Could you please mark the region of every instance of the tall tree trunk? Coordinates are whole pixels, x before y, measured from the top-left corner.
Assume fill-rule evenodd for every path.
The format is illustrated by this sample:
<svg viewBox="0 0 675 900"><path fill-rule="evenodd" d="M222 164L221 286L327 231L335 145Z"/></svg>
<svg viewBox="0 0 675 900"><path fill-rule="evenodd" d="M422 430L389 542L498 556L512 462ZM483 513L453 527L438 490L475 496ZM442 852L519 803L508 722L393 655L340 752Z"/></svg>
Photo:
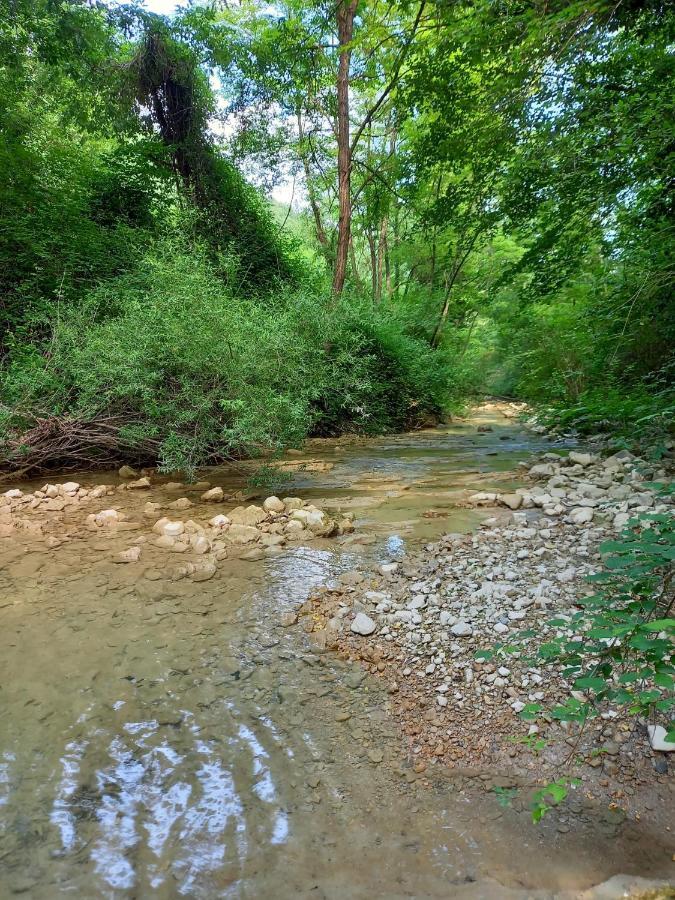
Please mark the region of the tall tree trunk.
<svg viewBox="0 0 675 900"><path fill-rule="evenodd" d="M351 226L351 176L352 154L350 143L349 92L351 49L349 45L352 39L355 13L357 8L357 0L341 0L337 8L337 24L340 49L337 83L338 196L339 206L338 232L333 283L333 293L338 298L342 293L346 276Z"/></svg>

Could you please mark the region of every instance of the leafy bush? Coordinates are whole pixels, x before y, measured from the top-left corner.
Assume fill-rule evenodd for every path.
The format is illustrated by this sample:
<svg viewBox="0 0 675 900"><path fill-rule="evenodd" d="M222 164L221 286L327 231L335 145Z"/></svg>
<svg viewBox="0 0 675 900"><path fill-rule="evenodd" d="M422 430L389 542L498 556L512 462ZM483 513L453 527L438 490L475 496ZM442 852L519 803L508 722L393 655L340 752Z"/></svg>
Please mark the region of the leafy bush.
<svg viewBox="0 0 675 900"><path fill-rule="evenodd" d="M11 466L31 465L31 428L56 416L93 434L88 461L109 461L111 455L156 456L164 469L193 471L200 464L294 444L310 433L333 434L345 429L376 431L416 424L441 412L446 383L441 356L401 332L395 323L374 319L372 312L356 303L333 304L319 284L310 284L303 290L281 285L256 299L237 297L237 259L221 258L216 270L205 252L173 240L158 244L134 269L102 284L54 324L52 339L44 351L28 345L14 349L6 368L2 398L3 456ZM115 440L106 457L94 437L103 423L114 423ZM53 463L82 457L82 444L77 442Z"/></svg>

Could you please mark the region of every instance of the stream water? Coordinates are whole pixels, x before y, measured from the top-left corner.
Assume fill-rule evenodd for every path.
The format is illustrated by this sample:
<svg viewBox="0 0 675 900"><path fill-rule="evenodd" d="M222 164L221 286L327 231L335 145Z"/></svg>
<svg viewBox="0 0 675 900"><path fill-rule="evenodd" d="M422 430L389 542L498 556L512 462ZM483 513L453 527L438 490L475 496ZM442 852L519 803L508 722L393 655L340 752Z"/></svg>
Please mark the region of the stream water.
<svg viewBox="0 0 675 900"><path fill-rule="evenodd" d="M534 827L525 811L500 806L493 795L395 770L408 762L387 710L393 699L378 680L332 656L311 653L300 628L282 628L280 618L313 588L365 563L402 554L410 542L473 527L481 514L452 506L465 490L517 484L516 463L550 444L491 412L484 419L413 434L356 442L310 443L307 454L288 458L292 468L311 461L319 471L298 470L285 492L356 513L357 539L289 549L260 561L226 560L211 581L196 583L163 578L166 555L148 548L143 565L112 565L113 551L129 544L127 533L105 539L72 526L69 540L54 549L12 538L0 540L0 896L112 898L262 898L535 897L570 896L619 872L663 875L663 851L647 830L616 839L587 823L562 834L552 820ZM125 491L119 504L131 514L148 499ZM232 488L242 476L212 470L210 482ZM73 476L84 484L118 481L113 473ZM490 422L493 432L477 434L479 421ZM381 764L368 757L373 748L384 751Z"/></svg>

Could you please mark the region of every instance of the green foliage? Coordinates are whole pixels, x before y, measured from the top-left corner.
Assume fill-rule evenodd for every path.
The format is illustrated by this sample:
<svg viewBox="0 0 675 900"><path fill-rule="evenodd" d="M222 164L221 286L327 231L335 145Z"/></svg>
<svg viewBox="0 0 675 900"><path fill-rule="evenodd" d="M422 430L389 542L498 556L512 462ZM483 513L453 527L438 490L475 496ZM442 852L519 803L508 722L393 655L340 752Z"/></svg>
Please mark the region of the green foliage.
<svg viewBox="0 0 675 900"><path fill-rule="evenodd" d="M204 249L175 240L155 245L132 270L95 288L78 307L61 313L44 353L33 347L17 347L10 358L3 387L5 439L16 447L33 420L64 415L83 424L121 418L125 452L143 455L154 441L162 468L192 471L199 465L299 443L309 433L334 434L346 429L370 432L410 426L440 412L446 391L441 357L405 335L391 323L373 321L358 304L333 307L318 284L307 290L279 289L254 299L238 295L238 261L223 259L216 270ZM10 451L8 442L4 452L15 466L22 463L21 451Z"/></svg>
<svg viewBox="0 0 675 900"><path fill-rule="evenodd" d="M575 778L567 778L563 777L548 784L534 793L531 806L532 814L532 819L535 824L541 820L545 814L564 800L568 794L570 786L575 786L580 784L580 780Z"/></svg>
<svg viewBox="0 0 675 900"><path fill-rule="evenodd" d="M571 696L548 711L554 719L582 724L609 708L630 715L648 717L655 711L667 715L675 704L675 667L672 660L675 633L674 602L675 520L668 514L643 513L630 521L619 538L602 544L603 569L588 579L596 588L596 592L577 601L577 611L551 620L546 624L553 630L552 638L532 649L533 633L523 631L509 646L497 645L491 650L479 652L482 659L518 653L541 664L564 666L563 675ZM542 704L530 703L519 714L526 722L539 718L545 711ZM548 808L543 798L537 809L539 818Z"/></svg>

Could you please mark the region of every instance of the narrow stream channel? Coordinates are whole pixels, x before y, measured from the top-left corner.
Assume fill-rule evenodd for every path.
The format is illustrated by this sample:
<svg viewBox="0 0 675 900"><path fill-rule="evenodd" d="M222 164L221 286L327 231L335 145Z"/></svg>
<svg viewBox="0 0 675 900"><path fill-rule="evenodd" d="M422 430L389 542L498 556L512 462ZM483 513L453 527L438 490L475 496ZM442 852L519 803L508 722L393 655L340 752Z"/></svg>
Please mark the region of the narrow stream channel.
<svg viewBox="0 0 675 900"><path fill-rule="evenodd" d="M111 898L259 898L548 897L598 884L620 871L650 875L652 839L611 839L589 826L559 834L553 822L532 826L527 810L503 809L489 793L474 794L449 782L400 777L405 752L387 711L394 700L377 680L333 656L312 654L301 629L281 627L282 615L317 586L372 561L402 554L409 543L476 526L481 513L453 506L465 491L517 484L517 463L551 445L496 413L441 429L358 442L310 443L307 455L289 458L290 464L324 471L299 471L284 492L356 513L357 537L289 549L258 562L227 560L210 582L171 581L162 576L166 557L149 549L143 567L112 565L110 551L123 546L123 535L102 541L84 529L54 550L8 538L0 541L0 669L2 709L0 728L0 896ZM85 484L117 482L117 474L67 475ZM212 483L232 486L237 476L216 470L207 474ZM130 512L149 498L128 494L122 500ZM382 749L384 761L375 764L367 753ZM481 422L494 430L477 434Z"/></svg>

